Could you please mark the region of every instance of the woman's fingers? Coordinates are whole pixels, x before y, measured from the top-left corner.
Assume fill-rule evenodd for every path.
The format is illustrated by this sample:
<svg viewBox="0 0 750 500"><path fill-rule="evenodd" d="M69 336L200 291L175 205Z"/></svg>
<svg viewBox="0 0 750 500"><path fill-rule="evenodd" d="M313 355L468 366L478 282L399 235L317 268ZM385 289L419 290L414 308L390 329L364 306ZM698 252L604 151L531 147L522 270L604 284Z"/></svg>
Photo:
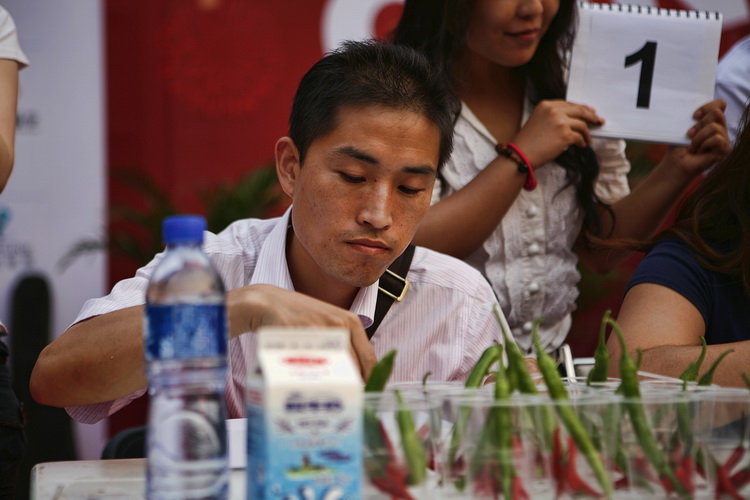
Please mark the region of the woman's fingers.
<svg viewBox="0 0 750 500"><path fill-rule="evenodd" d="M560 100L544 100L537 104L531 116L513 141L526 152L533 165L542 165L552 160L573 145L584 147L591 143L590 127L594 125L600 125L605 122L592 107Z"/></svg>
<svg viewBox="0 0 750 500"><path fill-rule="evenodd" d="M586 147L590 145L592 140L588 123L580 119L571 119L570 128L573 133L571 144L581 147Z"/></svg>
<svg viewBox="0 0 750 500"><path fill-rule="evenodd" d="M572 107L570 112L570 116L585 121L589 125L600 125L604 124L604 119L597 114L594 108L588 106L572 103L567 103Z"/></svg>
<svg viewBox="0 0 750 500"><path fill-rule="evenodd" d="M696 147L703 141L716 134L728 136L726 124L726 119L724 111L726 107L725 101L721 99L716 99L700 107L694 114L696 122L692 128L688 131L688 135L692 140L692 145Z"/></svg>
<svg viewBox="0 0 750 500"><path fill-rule="evenodd" d="M715 153L721 155L728 153L730 145L724 112L725 105L723 100L716 100L696 110L696 115L699 116L698 121L688 132L688 136L692 139L689 148L689 152L695 154L709 152Z"/></svg>
<svg viewBox="0 0 750 500"><path fill-rule="evenodd" d="M689 151L692 154L699 154L710 153L716 155L717 159L727 154L730 149L730 142L728 136L724 133L714 133L707 128L700 131L691 144Z"/></svg>

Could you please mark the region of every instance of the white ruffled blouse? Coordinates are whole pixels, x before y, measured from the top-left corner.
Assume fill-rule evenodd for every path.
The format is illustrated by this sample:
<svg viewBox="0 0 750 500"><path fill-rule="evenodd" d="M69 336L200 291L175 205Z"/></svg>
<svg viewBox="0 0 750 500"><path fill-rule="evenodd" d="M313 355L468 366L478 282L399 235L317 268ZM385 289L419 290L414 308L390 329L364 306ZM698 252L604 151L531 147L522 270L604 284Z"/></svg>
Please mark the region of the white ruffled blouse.
<svg viewBox="0 0 750 500"><path fill-rule="evenodd" d="M549 352L563 344L570 328L572 313L578 293L577 284L580 278L573 246L581 230L583 214L575 199L575 189L572 185L562 189L567 182L565 170L555 162L534 169L538 184L534 191L522 190L501 223L479 249L465 260L486 275L492 285L515 338L521 347L529 351L531 347L531 325L536 318L545 318L539 332L542 343ZM454 150L451 158L445 165L433 192L433 203L448 196L468 183L497 156L494 145L498 142L464 103L454 133ZM610 139L593 139L592 146L600 163L600 172L594 190L602 201L612 204L629 194L628 173L631 166L625 155L625 141ZM531 112L531 104L527 101L524 112L524 124Z"/></svg>

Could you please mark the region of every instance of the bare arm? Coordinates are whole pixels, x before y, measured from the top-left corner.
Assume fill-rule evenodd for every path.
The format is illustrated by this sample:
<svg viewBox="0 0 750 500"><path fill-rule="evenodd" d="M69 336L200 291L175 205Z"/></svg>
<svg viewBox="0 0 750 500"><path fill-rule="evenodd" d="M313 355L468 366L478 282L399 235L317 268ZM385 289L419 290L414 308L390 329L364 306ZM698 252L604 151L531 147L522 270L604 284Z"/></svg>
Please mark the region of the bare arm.
<svg viewBox="0 0 750 500"><path fill-rule="evenodd" d="M463 259L478 248L489 236L505 215L521 191L527 177L518 172L516 163L506 158L498 157L487 165L482 171L463 188L432 206L420 223L413 242ZM603 122L592 108L563 101L542 101L536 107L530 118L511 142L517 145L535 168L539 168L555 158L573 144L583 146L590 143L589 124Z"/></svg>
<svg viewBox="0 0 750 500"><path fill-rule="evenodd" d="M136 306L93 317L75 324L42 351L31 375L30 386L32 395L37 402L52 406L76 406L113 400L132 393L146 386L143 337L143 306ZM377 361L359 318L353 313L307 296L268 285L253 285L227 292L227 303L231 338L265 325L314 326L340 326L348 329L352 336L352 354L365 378Z"/></svg>
<svg viewBox="0 0 750 500"><path fill-rule="evenodd" d="M634 356L639 347L643 352L641 370L677 378L700 355L701 349L700 337L705 334L705 323L700 313L693 304L672 289L660 285L645 283L632 287L625 297L617 320L623 331L629 352ZM734 353L726 357L719 366L714 378L714 383L729 386L742 386L741 371L748 371L747 360L750 355L750 340L741 342L708 346L706 358L701 368L701 375L708 370L718 356L727 349L734 349ZM611 354L610 375L619 376L620 347L616 338L611 336L607 344Z"/></svg>
<svg viewBox="0 0 750 500"><path fill-rule="evenodd" d="M93 317L73 325L42 351L34 367L30 380L31 394L37 402L52 406L75 406L113 400L131 393L146 386L142 325L143 319L143 306L137 306Z"/></svg>
<svg viewBox="0 0 750 500"><path fill-rule="evenodd" d="M19 65L15 60L5 59L0 59L0 193L4 190L13 168L14 160L14 145L16 122L16 116L18 92L18 79Z"/></svg>
<svg viewBox="0 0 750 500"><path fill-rule="evenodd" d="M662 161L654 168L647 178L636 187L631 194L618 202L611 207L615 215L615 229L611 237L615 239L646 240L658 230L665 219L692 181L729 152L729 141L724 113L726 105L724 101L719 99L710 102L698 109L694 115L698 123L687 132L692 141L688 147L670 147ZM603 273L607 272L629 255L630 251L624 249L606 250L586 248L580 237L576 249L580 260L590 269ZM612 225L612 221L608 214L602 212L603 234L607 235Z"/></svg>

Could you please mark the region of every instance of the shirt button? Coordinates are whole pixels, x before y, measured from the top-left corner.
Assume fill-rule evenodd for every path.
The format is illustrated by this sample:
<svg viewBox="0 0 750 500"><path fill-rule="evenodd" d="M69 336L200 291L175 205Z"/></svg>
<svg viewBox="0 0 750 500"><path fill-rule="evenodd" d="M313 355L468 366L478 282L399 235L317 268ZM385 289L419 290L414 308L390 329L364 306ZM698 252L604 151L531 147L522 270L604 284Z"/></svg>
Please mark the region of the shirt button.
<svg viewBox="0 0 750 500"><path fill-rule="evenodd" d="M532 330L533 325L532 322L525 322L522 326L522 330L526 333L530 333Z"/></svg>
<svg viewBox="0 0 750 500"><path fill-rule="evenodd" d="M537 207L532 205L533 206L528 207L526 211L526 214L528 218L532 218L536 216L538 214L538 210Z"/></svg>
<svg viewBox="0 0 750 500"><path fill-rule="evenodd" d="M535 282L530 283L528 287L528 291L533 294L539 291L540 287L538 283L539 282L533 281Z"/></svg>
<svg viewBox="0 0 750 500"><path fill-rule="evenodd" d="M539 253L540 251L540 246L536 243L532 243L528 248L528 254L531 255L535 255Z"/></svg>

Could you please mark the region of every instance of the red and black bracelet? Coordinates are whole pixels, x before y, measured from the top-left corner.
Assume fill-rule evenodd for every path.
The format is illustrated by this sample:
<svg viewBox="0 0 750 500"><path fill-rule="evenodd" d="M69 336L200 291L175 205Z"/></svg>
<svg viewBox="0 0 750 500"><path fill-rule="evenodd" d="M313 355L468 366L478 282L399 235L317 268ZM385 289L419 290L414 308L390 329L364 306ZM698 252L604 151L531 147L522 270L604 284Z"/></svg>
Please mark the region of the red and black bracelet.
<svg viewBox="0 0 750 500"><path fill-rule="evenodd" d="M532 190L536 188L537 184L534 174L533 167L525 156L517 146L510 142L506 144L497 144L495 147L497 153L513 161L517 164L519 172L526 175L527 179L523 187L526 190Z"/></svg>

